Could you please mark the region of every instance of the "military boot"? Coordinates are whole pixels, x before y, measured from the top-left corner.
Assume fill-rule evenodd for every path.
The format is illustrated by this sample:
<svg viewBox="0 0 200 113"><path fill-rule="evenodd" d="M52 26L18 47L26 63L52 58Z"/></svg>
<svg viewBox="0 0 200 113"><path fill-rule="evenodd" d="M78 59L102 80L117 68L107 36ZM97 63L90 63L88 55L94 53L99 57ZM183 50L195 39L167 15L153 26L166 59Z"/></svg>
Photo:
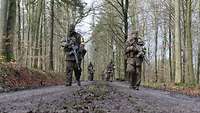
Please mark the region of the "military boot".
<svg viewBox="0 0 200 113"><path fill-rule="evenodd" d="M66 87L71 86L72 86L72 83L70 82L68 83L67 81L65 84Z"/></svg>
<svg viewBox="0 0 200 113"><path fill-rule="evenodd" d="M65 85L66 87L71 86L73 85L70 83L66 83Z"/></svg>
<svg viewBox="0 0 200 113"><path fill-rule="evenodd" d="M81 84L80 80L77 80L77 85L80 86L81 86Z"/></svg>
<svg viewBox="0 0 200 113"><path fill-rule="evenodd" d="M137 86L131 86L133 85L129 86L129 88L135 90L139 90L139 87Z"/></svg>

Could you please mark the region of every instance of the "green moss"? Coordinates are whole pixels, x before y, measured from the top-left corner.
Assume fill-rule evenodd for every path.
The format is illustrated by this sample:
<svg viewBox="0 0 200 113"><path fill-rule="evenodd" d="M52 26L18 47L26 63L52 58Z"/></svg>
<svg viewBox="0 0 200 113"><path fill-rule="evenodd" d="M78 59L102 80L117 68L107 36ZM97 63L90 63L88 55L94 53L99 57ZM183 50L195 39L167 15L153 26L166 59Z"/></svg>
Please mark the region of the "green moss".
<svg viewBox="0 0 200 113"><path fill-rule="evenodd" d="M6 52L4 53L3 54L3 60L1 61L6 62L10 62L14 60L14 53L12 52Z"/></svg>

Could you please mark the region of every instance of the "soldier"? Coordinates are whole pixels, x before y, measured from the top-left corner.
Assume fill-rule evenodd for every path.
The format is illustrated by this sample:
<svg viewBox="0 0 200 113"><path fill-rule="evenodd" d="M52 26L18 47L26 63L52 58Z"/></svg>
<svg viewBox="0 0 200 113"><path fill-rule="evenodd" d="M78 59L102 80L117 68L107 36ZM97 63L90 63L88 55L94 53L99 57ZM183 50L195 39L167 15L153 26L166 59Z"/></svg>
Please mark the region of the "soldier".
<svg viewBox="0 0 200 113"><path fill-rule="evenodd" d="M63 42L62 46L64 47L64 50L66 58L66 84L64 85L69 86L73 85L72 84L72 80L73 70L74 72L78 86L81 86L80 78L81 76L81 62L86 52L85 47L84 49L84 44L81 43L81 38L82 36L78 33L75 31L75 25L70 25L69 30L68 36L66 40L65 41L61 41Z"/></svg>
<svg viewBox="0 0 200 113"><path fill-rule="evenodd" d="M112 60L108 65L106 71L106 81L110 81L112 82L114 75L114 64ZM110 79L111 79L112 80L110 80Z"/></svg>
<svg viewBox="0 0 200 113"><path fill-rule="evenodd" d="M144 59L145 54L144 41L143 43L142 39L138 38L138 33L137 31L133 33L132 36L127 39L126 44L126 50L125 52L127 60L127 67L126 72L130 79L130 84L131 82L130 88L132 88L138 90L139 90L139 88L141 81L141 73L142 63Z"/></svg>
<svg viewBox="0 0 200 113"><path fill-rule="evenodd" d="M90 62L88 66L88 71L89 77L88 75L88 80L93 81L94 77L94 72L95 72L93 64Z"/></svg>

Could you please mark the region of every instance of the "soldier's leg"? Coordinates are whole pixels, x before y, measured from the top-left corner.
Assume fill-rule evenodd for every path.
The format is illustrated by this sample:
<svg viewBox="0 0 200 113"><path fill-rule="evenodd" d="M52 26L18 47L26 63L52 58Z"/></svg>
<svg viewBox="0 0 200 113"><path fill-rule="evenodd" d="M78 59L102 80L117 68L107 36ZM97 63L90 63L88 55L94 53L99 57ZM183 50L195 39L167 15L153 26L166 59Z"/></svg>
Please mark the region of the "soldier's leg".
<svg viewBox="0 0 200 113"><path fill-rule="evenodd" d="M95 80L94 79L94 73L91 73L91 81Z"/></svg>
<svg viewBox="0 0 200 113"><path fill-rule="evenodd" d="M138 66L136 70L137 76L137 81L136 86L139 87L141 82L141 66Z"/></svg>
<svg viewBox="0 0 200 113"><path fill-rule="evenodd" d="M137 79L136 70L136 66L133 66L133 70L130 72L131 80L131 85L134 89L136 87Z"/></svg>
<svg viewBox="0 0 200 113"><path fill-rule="evenodd" d="M88 77L89 82L91 80L91 76L89 72Z"/></svg>
<svg viewBox="0 0 200 113"><path fill-rule="evenodd" d="M135 86L135 66L132 64L128 64L127 62L127 66L126 73L130 83L130 88L134 88Z"/></svg>
<svg viewBox="0 0 200 113"><path fill-rule="evenodd" d="M72 85L72 81L73 69L73 62L71 61L66 61L66 86L71 86Z"/></svg>
<svg viewBox="0 0 200 113"><path fill-rule="evenodd" d="M107 73L106 76L106 81L109 81L110 79L110 73Z"/></svg>
<svg viewBox="0 0 200 113"><path fill-rule="evenodd" d="M80 70L77 65L73 66L76 67L74 69L75 75L77 82L77 83L80 87L81 84L80 83L81 71L82 71L81 68L81 64L79 64Z"/></svg>
<svg viewBox="0 0 200 113"><path fill-rule="evenodd" d="M112 74L110 73L109 77L109 81L112 82Z"/></svg>

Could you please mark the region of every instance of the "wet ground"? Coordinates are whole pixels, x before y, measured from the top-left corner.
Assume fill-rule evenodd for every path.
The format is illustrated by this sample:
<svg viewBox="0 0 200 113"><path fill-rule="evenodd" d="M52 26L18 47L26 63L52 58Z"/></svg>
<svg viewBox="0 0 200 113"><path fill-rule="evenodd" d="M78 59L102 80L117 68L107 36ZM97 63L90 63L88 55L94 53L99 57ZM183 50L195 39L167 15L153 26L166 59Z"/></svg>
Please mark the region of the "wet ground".
<svg viewBox="0 0 200 113"><path fill-rule="evenodd" d="M142 88L138 91L129 89L127 83L115 82L103 82L100 81L96 82L84 82L83 86L79 87L75 85L71 87L59 86L37 89L6 93L0 93L0 113L200 113L200 97L191 97L174 93L164 91L148 89L146 88Z"/></svg>

